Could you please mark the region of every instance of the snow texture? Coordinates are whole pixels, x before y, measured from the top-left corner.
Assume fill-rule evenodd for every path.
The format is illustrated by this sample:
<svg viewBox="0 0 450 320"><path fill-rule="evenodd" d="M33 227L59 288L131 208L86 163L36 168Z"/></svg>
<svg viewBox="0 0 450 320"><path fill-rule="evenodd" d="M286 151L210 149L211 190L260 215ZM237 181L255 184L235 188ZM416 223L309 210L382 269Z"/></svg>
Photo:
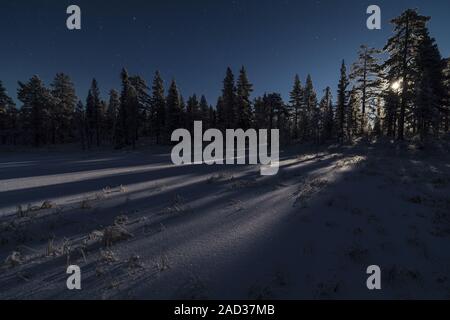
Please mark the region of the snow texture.
<svg viewBox="0 0 450 320"><path fill-rule="evenodd" d="M0 299L321 299L382 299L450 298L450 158L448 150L435 149L427 152L403 146L389 145L381 146L359 144L351 147L291 148L281 153L279 174L272 177L261 177L258 166L219 166L195 165L175 166L171 164L169 150L125 152L100 151L96 152L2 153L0 163ZM82 291L66 289L66 267L70 264L80 265L82 272ZM382 273L382 290L372 292L366 288L367 266L380 265Z"/></svg>

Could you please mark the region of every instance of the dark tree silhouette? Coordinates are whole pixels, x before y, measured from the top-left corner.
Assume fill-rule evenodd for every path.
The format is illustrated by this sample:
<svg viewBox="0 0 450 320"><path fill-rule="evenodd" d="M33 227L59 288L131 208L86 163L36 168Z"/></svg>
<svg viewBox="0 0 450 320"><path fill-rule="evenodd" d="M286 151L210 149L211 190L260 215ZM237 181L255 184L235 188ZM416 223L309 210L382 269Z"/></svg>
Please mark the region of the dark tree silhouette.
<svg viewBox="0 0 450 320"><path fill-rule="evenodd" d="M253 90L253 85L249 82L246 71L243 66L240 71L239 77L237 82L236 111L237 123L237 127L241 128L245 130L251 127L253 115L252 114L252 107L251 103L250 96Z"/></svg>
<svg viewBox="0 0 450 320"><path fill-rule="evenodd" d="M340 73L340 78L338 86L337 101L336 119L336 123L337 137L342 144L344 140L346 128L346 111L348 99L348 90L349 83L347 75L347 71L345 61L343 61L341 66Z"/></svg>
<svg viewBox="0 0 450 320"><path fill-rule="evenodd" d="M293 138L297 140L300 136L300 127L304 128L306 125L306 112L304 109L304 94L300 79L298 75L295 75L294 84L291 92L290 93L290 102L291 112L293 116Z"/></svg>
<svg viewBox="0 0 450 320"><path fill-rule="evenodd" d="M416 83L417 79L417 58L418 50L426 24L431 18L419 15L416 10L409 9L404 12L398 17L392 20L394 27L394 35L389 39L387 44L384 49L390 56L384 64L384 68L387 69L387 76L388 86L400 81L402 82L400 93L401 98L400 105L400 109L398 114L397 137L400 140L404 140L405 124L407 108L411 103L414 98L414 87L410 85Z"/></svg>
<svg viewBox="0 0 450 320"><path fill-rule="evenodd" d="M344 61L341 65L337 96L334 102L329 86L325 90L319 104L313 84L312 77L308 75L303 88L299 75L295 76L287 106L279 93L270 93L251 99L253 87L249 80L246 69L242 66L236 81L231 68L227 68L222 90L215 106L210 106L205 97L193 93L185 103L177 85L173 79L166 96L163 80L159 72L155 73L150 90L143 77L128 74L125 68L121 73L121 91L110 90L108 103L102 100L98 84L94 78L88 92L85 107L76 96L74 86L69 76L58 72L49 88L35 75L26 83L19 82L18 99L23 104L17 108L0 81L0 143L43 145L50 143L62 143L79 142L84 150L107 143L118 148L135 147L139 137L144 136L157 145L169 143L172 132L179 128L186 128L192 131L194 120L202 121L204 128L234 129L238 128L279 129L282 143L298 143L351 142L363 135L368 139L384 136L400 140L417 136L425 143L432 139L438 139L449 131L450 113L450 59L442 59L436 42L430 35L426 25L430 18L418 14L416 10L409 9L393 20L394 32L384 49L385 61L379 62L382 56L379 50L363 45L359 48L358 57L349 75Z"/></svg>

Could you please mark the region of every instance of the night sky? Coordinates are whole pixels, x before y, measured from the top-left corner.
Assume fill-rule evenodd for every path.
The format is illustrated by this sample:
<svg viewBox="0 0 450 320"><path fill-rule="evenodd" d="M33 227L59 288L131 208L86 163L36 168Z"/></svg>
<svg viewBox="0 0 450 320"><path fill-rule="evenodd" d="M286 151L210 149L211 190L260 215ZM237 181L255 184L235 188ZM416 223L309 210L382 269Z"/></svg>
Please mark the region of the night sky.
<svg viewBox="0 0 450 320"><path fill-rule="evenodd" d="M17 80L26 81L34 74L38 74L48 85L58 71L70 74L75 83L78 95L84 102L91 79L95 77L99 82L103 98L111 88L120 89L119 74L124 65L131 74L139 74L151 83L155 69L160 70L167 84L174 76L185 98L193 93L206 95L210 103L215 104L227 66L231 66L236 74L241 65L245 65L250 79L255 88L254 96L273 91L282 93L286 99L296 73L300 74L303 83L307 73L311 73L319 96L328 84L335 90L341 60L353 62L359 45L364 43L381 48L392 31L389 20L407 8L419 8L420 13L432 16L431 33L437 40L443 56L450 56L450 42L447 37L450 27L450 0L397 0L393 1L337 0L280 0L228 1L222 0L144 1L132 0L120 1L79 0L65 1L61 0L47 1L0 0L0 77L10 94L16 98ZM366 7L375 3L382 8L383 30L371 31L366 28ZM71 4L80 5L82 12L82 31L69 31L66 27L66 7Z"/></svg>

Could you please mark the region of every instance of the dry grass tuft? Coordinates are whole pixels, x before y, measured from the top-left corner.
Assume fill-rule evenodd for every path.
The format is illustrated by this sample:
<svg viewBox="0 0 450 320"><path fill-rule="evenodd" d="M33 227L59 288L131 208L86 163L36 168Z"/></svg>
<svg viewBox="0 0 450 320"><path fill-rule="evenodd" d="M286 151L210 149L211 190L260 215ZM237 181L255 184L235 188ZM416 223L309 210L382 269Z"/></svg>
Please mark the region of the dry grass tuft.
<svg viewBox="0 0 450 320"><path fill-rule="evenodd" d="M119 260L113 251L109 250L100 250L100 259L102 262L109 263L113 263L119 261Z"/></svg>
<svg viewBox="0 0 450 320"><path fill-rule="evenodd" d="M42 210L50 209L55 207L55 205L50 201L47 200L43 202L40 208Z"/></svg>
<svg viewBox="0 0 450 320"><path fill-rule="evenodd" d="M6 267L10 267L12 268L17 266L23 263L23 260L20 252L16 251L13 251L5 260L4 264Z"/></svg>
<svg viewBox="0 0 450 320"><path fill-rule="evenodd" d="M102 240L105 247L109 247L113 245L114 243L134 237L134 235L129 232L124 226L118 225L112 225L114 226L107 227L104 229L103 236Z"/></svg>

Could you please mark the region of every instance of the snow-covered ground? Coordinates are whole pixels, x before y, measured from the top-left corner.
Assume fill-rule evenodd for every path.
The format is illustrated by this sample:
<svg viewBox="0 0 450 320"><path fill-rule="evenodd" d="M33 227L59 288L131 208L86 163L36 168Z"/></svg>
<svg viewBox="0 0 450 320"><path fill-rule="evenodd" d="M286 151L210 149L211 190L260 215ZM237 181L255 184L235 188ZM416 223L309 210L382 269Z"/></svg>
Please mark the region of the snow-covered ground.
<svg viewBox="0 0 450 320"><path fill-rule="evenodd" d="M261 177L258 166L173 166L168 151L100 152L3 153L0 157L0 264L0 298L17 299L108 299L113 298L164 299L180 298L235 299L370 298L450 298L450 157L448 148L424 152L405 147L372 145L360 145L353 147L294 148L281 153L279 174L272 177ZM82 291L69 291L66 287L66 268L67 264L78 264L82 271ZM373 264L381 266L382 291L369 291L366 286L366 268Z"/></svg>

